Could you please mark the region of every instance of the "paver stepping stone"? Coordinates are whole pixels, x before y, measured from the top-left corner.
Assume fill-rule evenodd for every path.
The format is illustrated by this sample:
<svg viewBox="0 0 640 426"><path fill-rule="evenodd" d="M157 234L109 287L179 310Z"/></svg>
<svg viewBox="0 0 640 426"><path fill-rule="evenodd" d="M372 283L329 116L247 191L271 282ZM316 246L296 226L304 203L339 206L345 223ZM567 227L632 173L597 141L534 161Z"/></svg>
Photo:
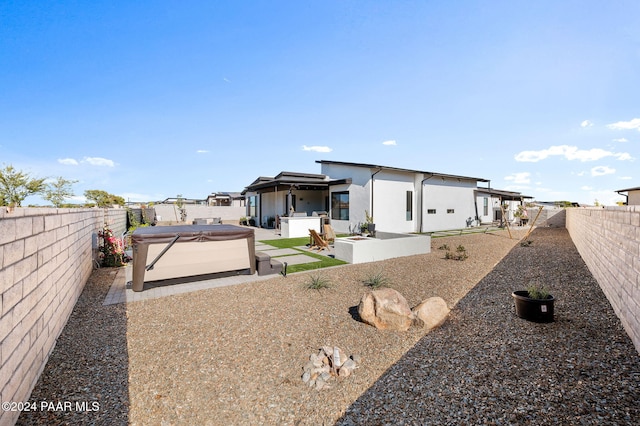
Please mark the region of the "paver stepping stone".
<svg viewBox="0 0 640 426"><path fill-rule="evenodd" d="M262 251L273 250L277 248L277 247L262 243L256 243L255 246L255 250L258 251Z"/></svg>
<svg viewBox="0 0 640 426"><path fill-rule="evenodd" d="M320 262L320 260L303 254L297 254L299 255L277 257L277 260L283 263L285 262L289 265L294 265L303 264L307 263Z"/></svg>
<svg viewBox="0 0 640 426"><path fill-rule="evenodd" d="M300 252L294 249L290 248L281 248L283 249L279 249L267 250L267 253L272 257L287 255L300 253Z"/></svg>

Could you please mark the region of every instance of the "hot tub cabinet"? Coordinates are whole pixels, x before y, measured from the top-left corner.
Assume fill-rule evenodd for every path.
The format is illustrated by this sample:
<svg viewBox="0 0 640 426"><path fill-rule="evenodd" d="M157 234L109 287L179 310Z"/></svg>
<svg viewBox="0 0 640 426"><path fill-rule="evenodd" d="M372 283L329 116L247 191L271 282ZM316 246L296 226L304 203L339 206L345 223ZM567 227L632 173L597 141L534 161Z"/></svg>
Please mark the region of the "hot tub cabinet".
<svg viewBox="0 0 640 426"><path fill-rule="evenodd" d="M378 231L375 238L354 236L350 237L336 238L334 245L335 258L354 264L376 261L399 257L430 253L431 238L429 235L409 234L391 233Z"/></svg>
<svg viewBox="0 0 640 426"><path fill-rule="evenodd" d="M186 225L184 226L162 226L137 228L132 235L133 253L133 278L132 289L139 292L143 290L145 281L153 281L233 271L240 273L255 274L255 239L253 229L249 229L230 225Z"/></svg>

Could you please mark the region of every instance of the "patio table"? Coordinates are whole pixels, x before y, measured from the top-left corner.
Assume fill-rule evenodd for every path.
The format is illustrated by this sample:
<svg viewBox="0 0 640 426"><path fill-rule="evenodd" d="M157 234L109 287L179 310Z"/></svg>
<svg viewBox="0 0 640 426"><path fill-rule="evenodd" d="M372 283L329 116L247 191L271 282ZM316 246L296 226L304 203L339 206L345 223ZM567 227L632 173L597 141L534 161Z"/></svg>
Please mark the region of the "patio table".
<svg viewBox="0 0 640 426"><path fill-rule="evenodd" d="M143 227L135 230L132 235L133 253L133 291L143 291L144 281L152 281L234 271L251 275L255 273L255 241L254 230L237 226L221 225L190 225Z"/></svg>

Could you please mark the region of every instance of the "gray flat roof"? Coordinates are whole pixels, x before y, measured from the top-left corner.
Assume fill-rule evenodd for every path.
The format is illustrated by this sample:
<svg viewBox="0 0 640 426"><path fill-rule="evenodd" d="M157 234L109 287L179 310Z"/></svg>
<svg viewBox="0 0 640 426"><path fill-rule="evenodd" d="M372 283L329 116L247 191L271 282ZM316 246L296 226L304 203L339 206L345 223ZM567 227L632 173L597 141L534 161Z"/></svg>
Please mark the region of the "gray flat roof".
<svg viewBox="0 0 640 426"><path fill-rule="evenodd" d="M616 190L616 192L624 192L640 190L640 187L635 187L633 188L632 188Z"/></svg>
<svg viewBox="0 0 640 426"><path fill-rule="evenodd" d="M458 175L454 175L435 172L416 170L401 168L386 166L370 164L335 161L325 160L317 160L316 163L323 164L332 164L349 166L354 167L370 168L384 170L403 172L428 174L432 176L447 178L457 179L474 180L478 182L489 182L491 181L483 178L470 177Z"/></svg>

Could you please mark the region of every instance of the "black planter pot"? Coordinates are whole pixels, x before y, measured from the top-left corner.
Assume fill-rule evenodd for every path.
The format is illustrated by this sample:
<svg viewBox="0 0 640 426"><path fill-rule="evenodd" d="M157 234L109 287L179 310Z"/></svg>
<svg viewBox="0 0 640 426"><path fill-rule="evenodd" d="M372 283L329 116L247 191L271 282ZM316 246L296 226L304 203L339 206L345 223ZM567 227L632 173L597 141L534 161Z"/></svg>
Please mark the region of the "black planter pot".
<svg viewBox="0 0 640 426"><path fill-rule="evenodd" d="M554 318L554 299L551 295L546 299L533 299L528 296L528 291L524 290L519 291L515 291L511 294L515 301L515 308L517 316L524 319L535 322L553 322Z"/></svg>

